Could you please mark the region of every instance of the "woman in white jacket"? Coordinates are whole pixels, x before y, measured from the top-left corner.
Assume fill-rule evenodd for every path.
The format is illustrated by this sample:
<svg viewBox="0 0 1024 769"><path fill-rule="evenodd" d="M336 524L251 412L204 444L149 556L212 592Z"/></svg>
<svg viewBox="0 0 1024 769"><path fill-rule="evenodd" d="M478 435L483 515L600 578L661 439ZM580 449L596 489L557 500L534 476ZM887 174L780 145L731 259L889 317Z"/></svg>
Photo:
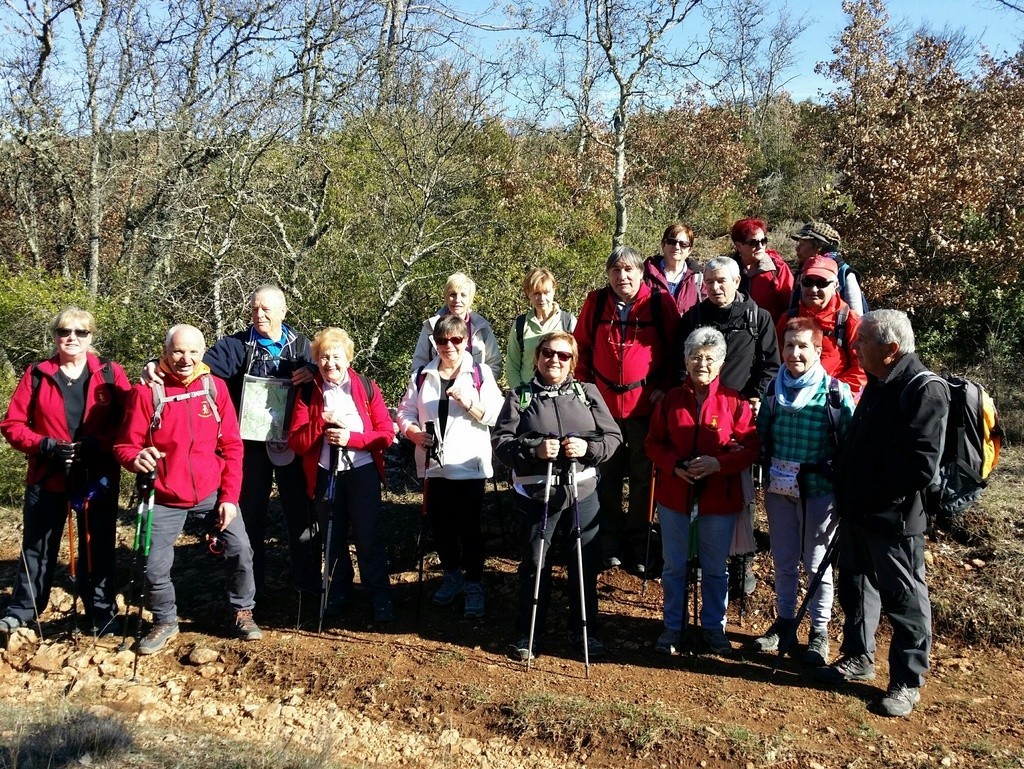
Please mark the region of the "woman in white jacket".
<svg viewBox="0 0 1024 769"><path fill-rule="evenodd" d="M466 323L456 314L447 314L437 320L432 337L439 355L413 374L398 410L400 431L415 444L418 476L423 477L427 511L444 574L440 588L432 597L436 605L448 605L460 594L465 594L465 616L478 619L484 615L485 599L481 581L484 561L480 516L486 479L492 475L489 427L494 425L503 404L502 394L489 367L476 363L467 351L468 331Z"/></svg>

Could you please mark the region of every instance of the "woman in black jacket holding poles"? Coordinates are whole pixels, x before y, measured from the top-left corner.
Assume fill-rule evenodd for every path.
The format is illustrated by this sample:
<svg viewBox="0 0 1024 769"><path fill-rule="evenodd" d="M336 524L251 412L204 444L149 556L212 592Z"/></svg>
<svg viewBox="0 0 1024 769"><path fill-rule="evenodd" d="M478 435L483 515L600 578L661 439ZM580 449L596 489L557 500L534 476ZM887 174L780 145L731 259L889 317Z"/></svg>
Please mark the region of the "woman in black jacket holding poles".
<svg viewBox="0 0 1024 769"><path fill-rule="evenodd" d="M536 370L534 378L508 395L491 437L497 457L512 467L517 509L522 521L520 536L523 558L519 568L520 598L513 657L528 662L537 654L538 642L531 643L531 627L535 621L534 640L543 636L551 585L551 566L545 556L556 530L561 523L580 530L583 570L570 568L570 641L575 645L583 643L584 615L592 625L597 612L596 578L601 566L601 549L598 537L597 465L609 458L622 442L621 433L595 385L576 382L571 376L578 359L578 348L572 334L552 331L542 337L535 352ZM586 658L597 658L604 653L603 644L591 634L587 639ZM570 483L571 470L575 468L578 508L577 522ZM584 603L580 604L581 584Z"/></svg>

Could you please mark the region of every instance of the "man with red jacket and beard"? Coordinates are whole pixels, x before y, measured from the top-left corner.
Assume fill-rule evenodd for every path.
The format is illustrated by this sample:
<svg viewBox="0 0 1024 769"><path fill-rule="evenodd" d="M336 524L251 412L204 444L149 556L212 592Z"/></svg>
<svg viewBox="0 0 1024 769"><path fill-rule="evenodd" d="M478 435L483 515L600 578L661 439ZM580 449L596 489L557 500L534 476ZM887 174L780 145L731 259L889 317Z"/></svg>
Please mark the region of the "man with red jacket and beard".
<svg viewBox="0 0 1024 769"><path fill-rule="evenodd" d="M679 315L670 294L652 290L643 280L643 259L630 247L615 248L606 262L607 286L590 293L584 303L574 332L579 348L579 360L575 373L577 380L596 384L622 433L623 442L613 456L599 467L601 478L598 488L600 503L599 521L605 565L611 567L623 564L637 572L642 572L648 515L651 466L644 449L651 411L674 381L673 350ZM628 508L623 512L623 482L629 477Z"/></svg>
<svg viewBox="0 0 1024 769"><path fill-rule="evenodd" d="M234 615L233 635L245 641L258 640L263 636L252 617L255 592L251 546L237 506L241 488L243 448L234 407L224 380L214 377L202 359L206 341L198 328L178 324L168 331L161 360L162 386L138 384L131 391L122 428L113 451L119 463L132 473L155 473L155 503L151 515L151 548L145 571L154 626L140 642L138 654L154 654L179 632L174 586L170 577L173 560L173 546L189 514L203 515L206 527L222 542L229 603Z"/></svg>

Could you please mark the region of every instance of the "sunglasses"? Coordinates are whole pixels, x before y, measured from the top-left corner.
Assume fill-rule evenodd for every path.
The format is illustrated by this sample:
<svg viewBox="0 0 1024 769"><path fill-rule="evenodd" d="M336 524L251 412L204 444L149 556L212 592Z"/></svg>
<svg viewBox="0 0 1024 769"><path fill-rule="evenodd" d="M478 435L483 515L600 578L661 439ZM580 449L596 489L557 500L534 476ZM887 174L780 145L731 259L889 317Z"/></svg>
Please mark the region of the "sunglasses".
<svg viewBox="0 0 1024 769"><path fill-rule="evenodd" d="M670 246L677 246L681 248L688 248L692 245L689 241L670 238L665 238L663 243Z"/></svg>
<svg viewBox="0 0 1024 769"><path fill-rule="evenodd" d="M745 241L742 241L744 244L752 248L757 248L761 246L766 246L769 238L765 237L760 239L749 239Z"/></svg>
<svg viewBox="0 0 1024 769"><path fill-rule="evenodd" d="M69 338L73 333L75 337L79 339L83 339L87 337L91 334L91 331L83 329L78 329L58 328L56 331L56 335L60 338Z"/></svg>
<svg viewBox="0 0 1024 769"><path fill-rule="evenodd" d="M460 346L464 341L464 337L458 336L453 336L448 338L440 339L435 339L437 346L440 347L450 343L454 346Z"/></svg>
<svg viewBox="0 0 1024 769"><path fill-rule="evenodd" d="M541 348L540 351L541 356L546 359L551 359L556 358L562 362L567 362L571 360L572 356L570 352L559 351L548 348Z"/></svg>
<svg viewBox="0 0 1024 769"><path fill-rule="evenodd" d="M801 280L801 286L805 288L816 288L823 289L829 286L833 281L821 278L807 277Z"/></svg>

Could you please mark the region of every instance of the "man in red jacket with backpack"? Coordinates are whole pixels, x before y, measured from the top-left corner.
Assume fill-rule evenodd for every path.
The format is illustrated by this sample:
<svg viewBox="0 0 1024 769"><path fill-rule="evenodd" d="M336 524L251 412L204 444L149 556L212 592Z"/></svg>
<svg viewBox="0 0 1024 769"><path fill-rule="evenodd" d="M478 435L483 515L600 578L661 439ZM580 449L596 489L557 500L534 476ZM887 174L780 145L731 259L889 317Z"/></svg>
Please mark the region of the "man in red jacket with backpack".
<svg viewBox="0 0 1024 769"><path fill-rule="evenodd" d="M136 385L130 394L124 423L114 448L115 457L130 473L155 473L155 504L152 511L151 549L145 571L154 626L140 643L139 654L157 653L179 632L174 587L170 577L174 544L189 514L200 514L222 544L229 602L234 614L233 635L243 640L259 640L263 634L252 619L255 591L250 543L238 510L243 450L235 411L225 381L213 376L202 361L206 341L198 328L178 324L168 331L160 363L163 383Z"/></svg>

